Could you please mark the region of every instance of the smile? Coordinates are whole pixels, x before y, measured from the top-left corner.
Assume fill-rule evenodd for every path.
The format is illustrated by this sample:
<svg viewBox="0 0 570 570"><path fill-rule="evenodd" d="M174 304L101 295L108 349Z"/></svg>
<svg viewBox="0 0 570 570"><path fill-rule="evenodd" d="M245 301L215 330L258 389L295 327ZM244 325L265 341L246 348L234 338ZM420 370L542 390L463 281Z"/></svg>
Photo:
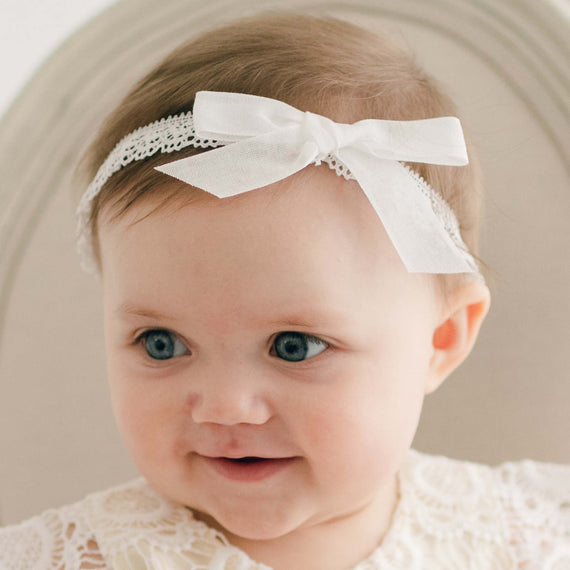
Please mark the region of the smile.
<svg viewBox="0 0 570 570"><path fill-rule="evenodd" d="M265 480L286 469L297 459L296 457L276 458L266 458L249 456L237 458L215 457L199 456L205 463L209 467L224 478L235 481L248 482L255 482Z"/></svg>

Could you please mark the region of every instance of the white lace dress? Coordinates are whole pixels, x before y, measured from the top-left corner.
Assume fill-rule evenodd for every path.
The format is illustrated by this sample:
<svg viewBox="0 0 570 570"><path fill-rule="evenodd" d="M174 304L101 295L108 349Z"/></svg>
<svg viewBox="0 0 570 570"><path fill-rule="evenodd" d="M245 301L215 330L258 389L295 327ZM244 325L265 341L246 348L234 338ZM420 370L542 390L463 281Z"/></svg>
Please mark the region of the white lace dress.
<svg viewBox="0 0 570 570"><path fill-rule="evenodd" d="M352 570L412 570L416 569L465 570L523 569L528 570L570 570L570 466L528 460L504 463L495 467L422 453L412 449L400 473L400 500L391 526L381 545L365 560ZM80 502L62 508L49 510L20 524L0 529L0 570L76 570L80 569L133 570L268 570L267 566L253 561L242 551L230 545L222 534L193 518L189 509L163 498L141 478L127 484L88 496Z"/></svg>

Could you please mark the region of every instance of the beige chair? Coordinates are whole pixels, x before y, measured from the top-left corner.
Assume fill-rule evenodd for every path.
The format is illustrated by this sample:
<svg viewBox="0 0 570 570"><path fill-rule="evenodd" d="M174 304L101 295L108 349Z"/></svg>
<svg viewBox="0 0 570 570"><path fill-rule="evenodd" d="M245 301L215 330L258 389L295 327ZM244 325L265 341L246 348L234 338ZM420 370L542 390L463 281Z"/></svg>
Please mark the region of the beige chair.
<svg viewBox="0 0 570 570"><path fill-rule="evenodd" d="M570 135L570 87L567 73L569 16L567 5L550 0L366 0L340 2L288 0L287 7L317 14L330 14L383 32L416 50L420 62L442 81L462 109L478 146L486 178L486 206L481 255L492 268L492 307L471 357L426 402L414 446L418 450L493 464L525 458L570 463L570 191L568 187ZM97 280L82 273L73 246L75 196L70 186L69 171L106 111L144 71L186 37L222 21L284 5L283 0L209 0L124 0L87 25L45 63L0 124L0 523L14 523L47 508L75 501L89 492L128 480L136 474L115 428L107 394L100 297Z"/></svg>

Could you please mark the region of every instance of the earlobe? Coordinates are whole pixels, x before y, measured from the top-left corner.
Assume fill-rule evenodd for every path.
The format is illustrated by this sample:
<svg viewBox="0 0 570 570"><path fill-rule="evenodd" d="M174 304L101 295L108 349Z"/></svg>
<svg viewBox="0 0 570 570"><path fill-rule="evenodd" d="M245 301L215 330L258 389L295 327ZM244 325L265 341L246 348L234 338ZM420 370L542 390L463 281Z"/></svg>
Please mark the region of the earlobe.
<svg viewBox="0 0 570 570"><path fill-rule="evenodd" d="M432 338L433 352L430 362L430 367L425 389L425 393L428 394L436 390L450 373L458 367L468 356L474 344L483 321L490 307L490 292L485 284L478 282L470 282L461 285L454 291L447 305L444 313L440 318Z"/></svg>

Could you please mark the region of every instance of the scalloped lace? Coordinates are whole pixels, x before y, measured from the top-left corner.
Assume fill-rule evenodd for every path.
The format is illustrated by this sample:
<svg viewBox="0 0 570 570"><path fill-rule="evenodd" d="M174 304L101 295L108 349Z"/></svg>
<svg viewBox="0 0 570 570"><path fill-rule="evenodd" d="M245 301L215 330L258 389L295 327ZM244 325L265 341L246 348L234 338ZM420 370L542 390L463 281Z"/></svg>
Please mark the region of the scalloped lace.
<svg viewBox="0 0 570 570"><path fill-rule="evenodd" d="M18 525L0 528L0 570L52 570L73 569L110 570L102 555L91 528L85 521L78 503L57 509L51 509Z"/></svg>
<svg viewBox="0 0 570 570"><path fill-rule="evenodd" d="M93 273L97 271L91 244L91 233L88 223L93 198L97 195L110 177L124 167L133 162L143 160L158 153L169 153L181 150L190 146L198 148L212 148L223 145L216 141L195 137L192 114L190 111L179 115L163 118L148 125L139 128L126 135L113 149L99 169L95 177L83 195L76 209L77 225L76 247L81 257L81 266L86 272Z"/></svg>
<svg viewBox="0 0 570 570"><path fill-rule="evenodd" d="M378 548L352 570L410 570L419 569L456 570L461 567L476 570L514 569L525 570L568 570L570 566L570 466L528 460L504 463L496 467L421 453L412 449L400 472L400 500L391 528ZM163 497L141 479L92 495L73 505L48 511L21 524L0 529L0 570L71 570L82 569L125 570L270 570L267 566L253 561L241 550L231 545L221 533L194 519L190 510Z"/></svg>

